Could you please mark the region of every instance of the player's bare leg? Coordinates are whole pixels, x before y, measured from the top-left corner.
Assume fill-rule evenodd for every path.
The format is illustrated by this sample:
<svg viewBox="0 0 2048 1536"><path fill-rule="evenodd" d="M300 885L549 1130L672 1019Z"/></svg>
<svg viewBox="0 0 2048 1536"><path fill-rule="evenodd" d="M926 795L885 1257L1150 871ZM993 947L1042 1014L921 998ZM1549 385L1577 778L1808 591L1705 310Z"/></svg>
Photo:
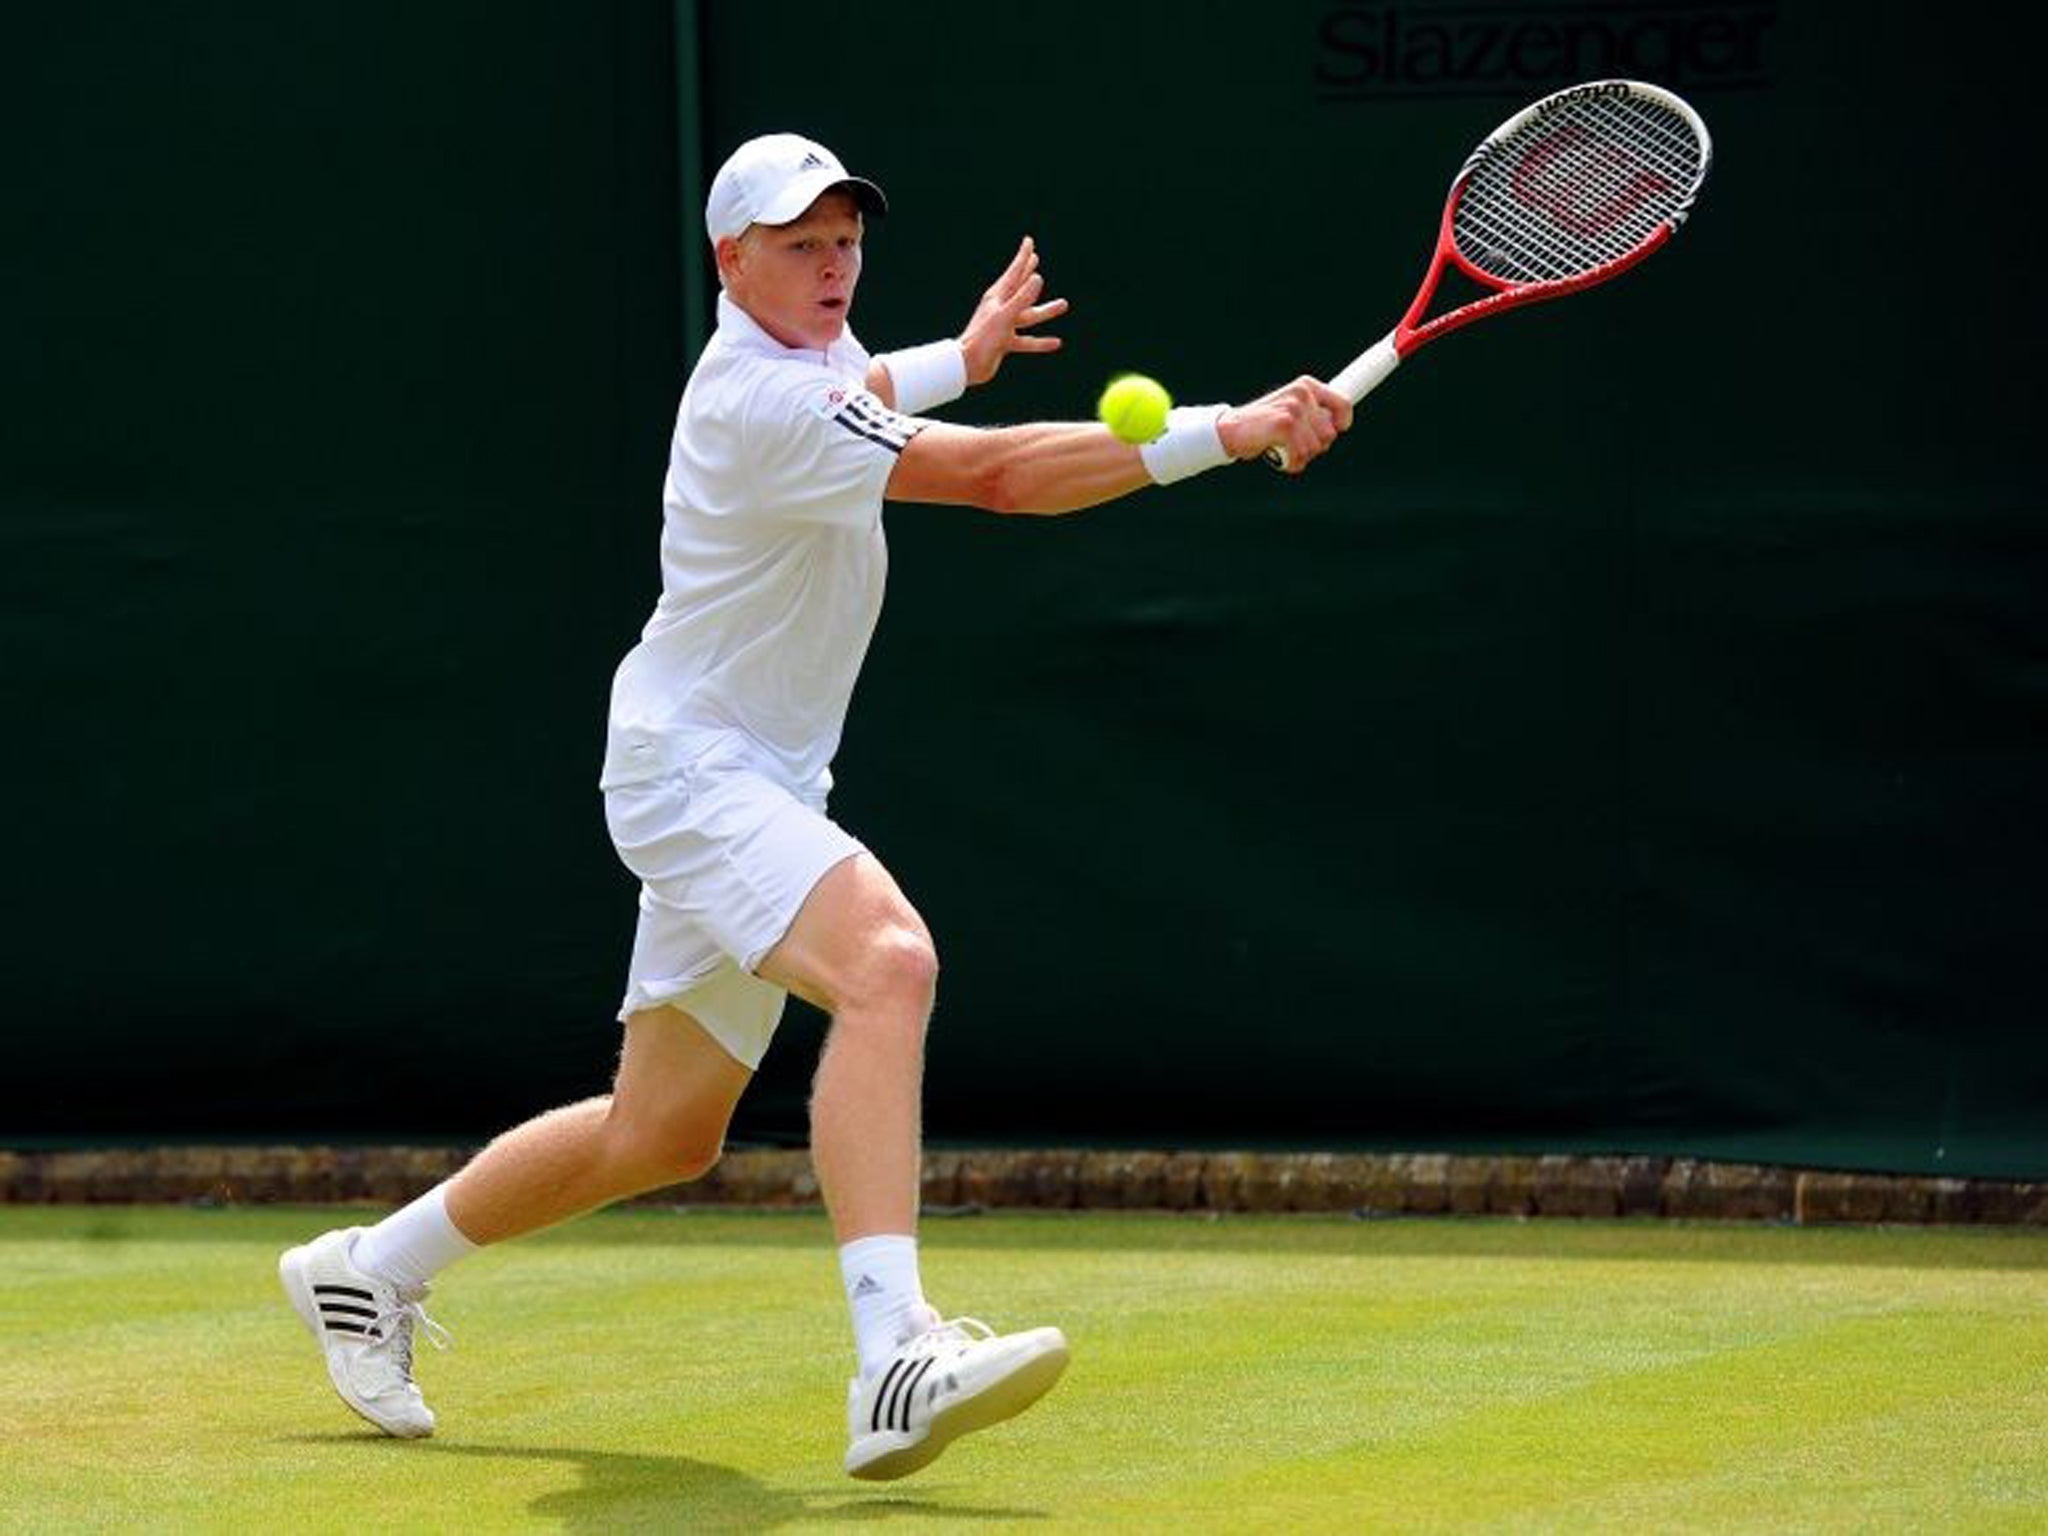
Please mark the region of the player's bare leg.
<svg viewBox="0 0 2048 1536"><path fill-rule="evenodd" d="M294 1310L322 1348L331 1382L348 1406L387 1433L407 1438L431 1435L436 1424L412 1377L415 1332L441 1342L443 1334L422 1309L433 1272L483 1244L519 1235L642 1191L699 1176L716 1161L735 1102L751 1076L690 1017L671 1008L632 1015L613 1094L550 1112L500 1137L455 1177L372 1228L331 1231L281 1256L279 1276Z"/></svg>
<svg viewBox="0 0 2048 1536"><path fill-rule="evenodd" d="M883 866L870 855L858 855L831 868L812 891L784 938L762 960L757 973L826 1011L833 1021L815 1078L812 1102L812 1156L838 1241L842 1244L878 1233L914 1233L920 1176L922 1066L925 1032L933 1000L938 965L929 930Z"/></svg>
<svg viewBox="0 0 2048 1536"><path fill-rule="evenodd" d="M1053 1385L1067 1364L1067 1342L1057 1328L1001 1336L971 1318L944 1322L924 1303L914 1250L921 1160L921 1096L924 1041L938 968L928 929L882 865L865 853L838 864L813 889L785 938L762 960L758 974L825 1009L833 1020L813 1087L812 1157L840 1246L843 1270L862 1366L849 1386L849 1473L869 1479L899 1478L927 1464L955 1438L1020 1413Z"/></svg>
<svg viewBox="0 0 2048 1536"><path fill-rule="evenodd" d="M551 1111L498 1137L449 1182L446 1205L452 1222L473 1242L486 1245L531 1232L632 1195L699 1177L717 1162L735 1105L753 1075L686 1014L672 1007L634 1013L626 1022L624 1047L613 1093Z"/></svg>

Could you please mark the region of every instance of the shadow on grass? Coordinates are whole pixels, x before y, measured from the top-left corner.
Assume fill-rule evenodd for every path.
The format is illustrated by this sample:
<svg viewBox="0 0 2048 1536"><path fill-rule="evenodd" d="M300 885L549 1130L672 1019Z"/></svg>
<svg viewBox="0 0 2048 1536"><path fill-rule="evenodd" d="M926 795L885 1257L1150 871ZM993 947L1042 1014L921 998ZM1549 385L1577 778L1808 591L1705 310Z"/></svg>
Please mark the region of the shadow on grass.
<svg viewBox="0 0 2048 1536"><path fill-rule="evenodd" d="M795 1490L771 1487L733 1468L683 1456L633 1454L568 1447L463 1444L444 1441L398 1442L370 1432L282 1437L288 1444L359 1447L377 1454L426 1455L478 1460L562 1464L579 1472L578 1486L542 1494L527 1506L528 1515L572 1532L613 1532L630 1529L767 1531L798 1521L874 1522L899 1518L942 1523L1043 1520L1049 1517L1041 1510L967 1505L949 1501L940 1490L927 1495L894 1490L864 1497L847 1484L829 1489Z"/></svg>

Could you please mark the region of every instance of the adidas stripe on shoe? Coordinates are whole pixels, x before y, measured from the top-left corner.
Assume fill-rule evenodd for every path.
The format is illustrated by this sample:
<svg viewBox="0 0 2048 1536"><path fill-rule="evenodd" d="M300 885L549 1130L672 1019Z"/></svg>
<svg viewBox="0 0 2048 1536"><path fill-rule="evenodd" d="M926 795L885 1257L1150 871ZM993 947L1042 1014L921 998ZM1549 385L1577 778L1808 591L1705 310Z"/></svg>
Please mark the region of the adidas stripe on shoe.
<svg viewBox="0 0 2048 1536"><path fill-rule="evenodd" d="M1026 1409L1053 1386L1068 1364L1068 1343L1060 1329L1047 1327L1001 1336L973 1318L946 1321L905 1343L887 1365L849 1383L849 1448L844 1466L856 1478L881 1480L903 1477L929 1464L956 1438L1004 1421Z"/></svg>
<svg viewBox="0 0 2048 1536"><path fill-rule="evenodd" d="M279 1260L280 1281L295 1310L322 1349L332 1385L351 1409L387 1434L411 1439L432 1435L436 1422L412 1378L414 1332L417 1325L439 1349L446 1347L447 1331L428 1317L421 1304L428 1291L424 1287L403 1291L354 1267L348 1252L359 1228L332 1231L286 1253Z"/></svg>

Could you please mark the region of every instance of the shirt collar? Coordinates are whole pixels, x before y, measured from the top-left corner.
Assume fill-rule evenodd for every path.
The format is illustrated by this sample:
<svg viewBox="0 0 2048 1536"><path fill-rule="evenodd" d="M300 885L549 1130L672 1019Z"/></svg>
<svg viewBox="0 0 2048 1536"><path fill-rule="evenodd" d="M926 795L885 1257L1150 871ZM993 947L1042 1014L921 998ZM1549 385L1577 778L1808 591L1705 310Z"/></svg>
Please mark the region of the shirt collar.
<svg viewBox="0 0 2048 1536"><path fill-rule="evenodd" d="M717 297L718 332L732 344L754 353L818 362L832 368L855 361L860 349L849 326L831 346L824 350L788 347L775 338L725 292L721 291Z"/></svg>

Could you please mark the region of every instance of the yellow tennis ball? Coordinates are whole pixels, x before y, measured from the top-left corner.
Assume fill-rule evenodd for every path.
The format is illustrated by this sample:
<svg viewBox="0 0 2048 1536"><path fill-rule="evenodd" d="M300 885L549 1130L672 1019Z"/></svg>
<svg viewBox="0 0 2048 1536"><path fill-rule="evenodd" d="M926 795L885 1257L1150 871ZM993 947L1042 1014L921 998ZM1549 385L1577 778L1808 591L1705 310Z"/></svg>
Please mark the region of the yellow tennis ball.
<svg viewBox="0 0 2048 1536"><path fill-rule="evenodd" d="M1122 440L1129 443L1145 443L1157 438L1164 429L1172 401L1170 395L1156 380L1132 372L1113 379L1103 392L1098 403L1098 417Z"/></svg>

